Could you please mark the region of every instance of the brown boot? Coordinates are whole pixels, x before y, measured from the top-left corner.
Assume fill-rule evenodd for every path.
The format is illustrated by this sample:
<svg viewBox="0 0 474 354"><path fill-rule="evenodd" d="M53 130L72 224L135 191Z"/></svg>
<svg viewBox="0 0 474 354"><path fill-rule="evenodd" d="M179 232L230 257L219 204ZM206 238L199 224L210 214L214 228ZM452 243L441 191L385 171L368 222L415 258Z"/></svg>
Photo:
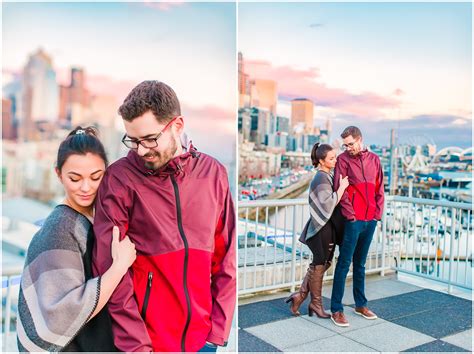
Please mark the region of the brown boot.
<svg viewBox="0 0 474 354"><path fill-rule="evenodd" d="M315 312L318 317L323 318L329 318L332 316L325 312L323 307L322 300L322 282L325 270L325 265L318 265L314 267L314 271L310 273L309 283L309 287L311 294L312 300L309 305L308 310L308 314L311 318Z"/></svg>
<svg viewBox="0 0 474 354"><path fill-rule="evenodd" d="M324 269L325 273L331 266L332 264L332 261L326 261L325 265L323 266L325 267Z"/></svg>
<svg viewBox="0 0 474 354"><path fill-rule="evenodd" d="M294 316L300 316L299 308L303 302L304 302L308 295L309 291L309 285L308 287L309 279L309 273L312 272L312 267L314 266L310 266L307 271L304 278L300 288L299 291L293 293L288 297L285 300L286 304L291 302L290 310Z"/></svg>

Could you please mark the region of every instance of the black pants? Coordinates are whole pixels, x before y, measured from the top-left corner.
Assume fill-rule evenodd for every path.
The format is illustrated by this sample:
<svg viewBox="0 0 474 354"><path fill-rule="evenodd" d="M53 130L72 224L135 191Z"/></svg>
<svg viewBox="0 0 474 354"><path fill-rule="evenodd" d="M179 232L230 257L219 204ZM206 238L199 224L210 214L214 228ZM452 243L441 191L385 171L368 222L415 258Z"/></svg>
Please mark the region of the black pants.
<svg viewBox="0 0 474 354"><path fill-rule="evenodd" d="M314 266L319 265L324 265L327 263L331 262L334 254L336 237L336 233L331 221L328 221L321 229L316 235L310 238L306 242L307 246L308 246L313 254L313 262L310 264Z"/></svg>

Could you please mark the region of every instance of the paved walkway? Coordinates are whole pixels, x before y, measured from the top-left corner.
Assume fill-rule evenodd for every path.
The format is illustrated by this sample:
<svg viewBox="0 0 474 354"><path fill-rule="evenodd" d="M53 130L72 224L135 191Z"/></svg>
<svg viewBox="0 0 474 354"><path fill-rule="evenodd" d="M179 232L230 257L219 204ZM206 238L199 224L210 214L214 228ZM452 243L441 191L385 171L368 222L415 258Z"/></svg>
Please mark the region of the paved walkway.
<svg viewBox="0 0 474 354"><path fill-rule="evenodd" d="M272 299L253 298L239 301L239 324L238 345L239 352L303 352L307 351L318 352L472 352L472 299L469 294L465 295L468 299L429 289L426 289L397 280L393 277L389 278L367 278L366 291L370 307L380 318L375 320L367 320L355 314L353 309L352 284L347 285L344 298L345 313L350 323L350 327L343 328L335 326L330 319L321 319L307 316L307 301L301 306L302 317L292 317L283 300L289 293L274 294ZM323 287L323 301L326 309L330 308L331 283Z"/></svg>

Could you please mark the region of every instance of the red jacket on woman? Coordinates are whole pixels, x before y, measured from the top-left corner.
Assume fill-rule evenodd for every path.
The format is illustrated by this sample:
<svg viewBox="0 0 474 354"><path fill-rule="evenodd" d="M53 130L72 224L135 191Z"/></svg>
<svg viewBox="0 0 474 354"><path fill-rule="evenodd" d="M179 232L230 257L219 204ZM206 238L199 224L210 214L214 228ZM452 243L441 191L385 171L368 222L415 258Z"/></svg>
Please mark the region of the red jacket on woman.
<svg viewBox="0 0 474 354"><path fill-rule="evenodd" d="M379 157L366 149L361 151L358 155L352 156L346 151L338 156L334 176L334 190L339 189L339 177L349 176L349 185L342 197L340 203L342 215L348 220L370 221L371 220L381 220L384 204L384 195L383 172Z"/></svg>
<svg viewBox="0 0 474 354"><path fill-rule="evenodd" d="M122 237L128 235L137 248L137 259L114 292L108 304L108 309L111 315L116 347L122 351L198 351L207 341L223 346L229 335L236 300L235 231L235 216L225 168L212 157L196 151L191 145L187 151L156 171L147 169L142 159L133 151L110 166L106 171L97 195L94 228L96 239L93 258L95 274L103 274L112 263L110 246L113 226L118 225Z"/></svg>

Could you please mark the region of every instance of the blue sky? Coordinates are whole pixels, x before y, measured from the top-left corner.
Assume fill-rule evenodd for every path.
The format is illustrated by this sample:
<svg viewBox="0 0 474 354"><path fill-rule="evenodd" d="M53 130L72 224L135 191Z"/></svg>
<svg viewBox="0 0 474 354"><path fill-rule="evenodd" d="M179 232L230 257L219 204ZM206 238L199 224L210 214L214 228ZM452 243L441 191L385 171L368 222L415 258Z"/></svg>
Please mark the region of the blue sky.
<svg viewBox="0 0 474 354"><path fill-rule="evenodd" d="M236 7L235 3L181 3L164 5L156 3L3 3L2 30L3 73L20 72L29 55L41 47L51 56L60 79L72 65L84 67L89 78L89 83L92 87L96 79L105 77L116 83L121 83L120 87L131 87L144 80L155 79L166 82L174 88L181 101L184 113L188 115L188 124L196 146L227 161L233 157L232 144L235 140L235 122L237 74L236 69ZM205 124L213 126L216 138L211 144ZM123 95L123 90L116 94Z"/></svg>
<svg viewBox="0 0 474 354"><path fill-rule="evenodd" d="M385 143L389 136L389 127L396 127L399 118L407 128L413 121L413 134L432 134L440 147L456 143L466 147L471 145L470 135L472 120L472 9L470 3L399 3L239 3L239 49L247 60L250 74L271 76L279 81L280 103L278 108L281 114L290 115L288 100L297 95L311 97L316 103L315 122L331 118L335 132L354 122L372 131L374 123L380 122L381 131L372 132L369 139L376 143ZM418 116L433 116L432 125L421 131L415 121ZM439 125L441 115L443 122L451 122L453 135L448 137L444 126ZM455 136L462 136L464 140L460 141Z"/></svg>

